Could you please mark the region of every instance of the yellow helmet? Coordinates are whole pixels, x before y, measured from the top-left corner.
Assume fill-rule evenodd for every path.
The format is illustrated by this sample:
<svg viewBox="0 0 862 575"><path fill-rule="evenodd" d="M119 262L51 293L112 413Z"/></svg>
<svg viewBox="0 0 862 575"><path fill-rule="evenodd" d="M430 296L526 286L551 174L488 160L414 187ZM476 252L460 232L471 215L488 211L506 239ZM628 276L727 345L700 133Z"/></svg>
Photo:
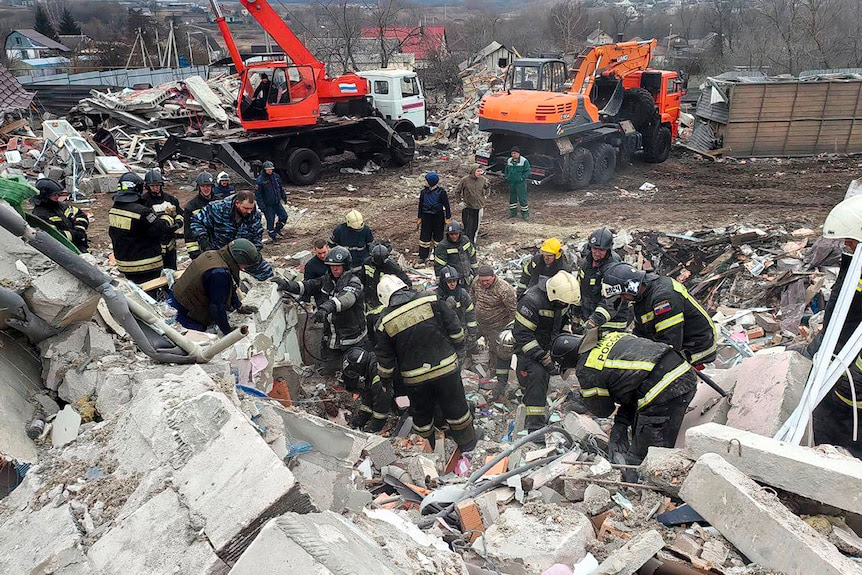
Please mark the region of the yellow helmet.
<svg viewBox="0 0 862 575"><path fill-rule="evenodd" d="M558 259L562 256L562 245L559 239L555 238L549 238L544 241L540 248L540 251L545 253L554 255Z"/></svg>
<svg viewBox="0 0 862 575"><path fill-rule="evenodd" d="M581 295L579 281L574 275L566 271L562 270L547 280L546 287L546 292L549 300L553 301L557 301L571 305L580 305L581 301Z"/></svg>
<svg viewBox="0 0 862 575"><path fill-rule="evenodd" d="M354 209L348 212L346 218L346 222L348 226L353 229L358 230L362 229L364 222L362 214L357 210Z"/></svg>

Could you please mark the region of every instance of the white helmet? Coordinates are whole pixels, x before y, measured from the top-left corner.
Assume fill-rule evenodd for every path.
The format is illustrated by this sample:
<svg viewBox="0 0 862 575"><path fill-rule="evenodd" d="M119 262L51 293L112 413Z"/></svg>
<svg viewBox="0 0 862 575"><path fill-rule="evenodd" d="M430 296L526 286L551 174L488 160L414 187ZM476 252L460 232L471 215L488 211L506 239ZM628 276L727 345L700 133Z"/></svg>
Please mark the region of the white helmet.
<svg viewBox="0 0 862 575"><path fill-rule="evenodd" d="M228 173L224 171L222 171L217 175L216 182L218 183L226 179L229 183L230 181L230 177Z"/></svg>
<svg viewBox="0 0 862 575"><path fill-rule="evenodd" d="M346 216L346 222L349 227L353 229L358 230L362 229L364 221L361 213L357 210L353 209L348 212Z"/></svg>
<svg viewBox="0 0 862 575"><path fill-rule="evenodd" d="M571 305L580 305L580 287L578 279L573 275L567 271L561 270L548 280L546 284L546 290L549 300L562 302Z"/></svg>
<svg viewBox="0 0 862 575"><path fill-rule="evenodd" d="M835 206L828 215L824 223L823 236L827 238L844 239L854 239L858 241L862 241L862 196L858 195L846 199Z"/></svg>
<svg viewBox="0 0 862 575"><path fill-rule="evenodd" d="M394 275L388 274L381 277L377 287L377 292L378 298L383 305L387 307L390 305L390 297L396 292L407 287L407 285L398 277Z"/></svg>

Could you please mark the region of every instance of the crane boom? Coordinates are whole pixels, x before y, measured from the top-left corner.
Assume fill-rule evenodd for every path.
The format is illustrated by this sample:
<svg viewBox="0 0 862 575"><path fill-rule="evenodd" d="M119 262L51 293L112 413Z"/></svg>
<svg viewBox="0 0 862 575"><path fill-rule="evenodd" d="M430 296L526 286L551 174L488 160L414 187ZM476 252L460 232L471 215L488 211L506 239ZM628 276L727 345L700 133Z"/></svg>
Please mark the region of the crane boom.
<svg viewBox="0 0 862 575"><path fill-rule="evenodd" d="M266 0L240 0L240 2L249 13L274 40L294 65L303 66L310 66L316 70L321 70L318 75L325 74L325 67L307 48L269 4Z"/></svg>
<svg viewBox="0 0 862 575"><path fill-rule="evenodd" d="M592 89L596 77L600 76L609 77L614 75L621 78L630 72L637 70L643 70L648 68L652 52L657 44L656 39L651 40L624 42L590 47L582 52L575 61L573 67L577 71L570 91L582 95L588 95Z"/></svg>

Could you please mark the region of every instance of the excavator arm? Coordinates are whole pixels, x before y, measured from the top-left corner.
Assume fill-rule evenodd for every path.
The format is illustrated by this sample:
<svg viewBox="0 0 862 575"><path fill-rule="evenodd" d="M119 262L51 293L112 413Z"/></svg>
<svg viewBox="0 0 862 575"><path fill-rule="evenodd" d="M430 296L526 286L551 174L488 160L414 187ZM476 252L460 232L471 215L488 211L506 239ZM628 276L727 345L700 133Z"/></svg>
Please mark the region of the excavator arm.
<svg viewBox="0 0 862 575"><path fill-rule="evenodd" d="M653 50L657 44L656 39L645 41L637 41L595 46L585 50L579 55L574 64L575 75L570 92L582 95L589 95L598 76L609 77L615 76L621 78L632 71L643 70L648 68Z"/></svg>

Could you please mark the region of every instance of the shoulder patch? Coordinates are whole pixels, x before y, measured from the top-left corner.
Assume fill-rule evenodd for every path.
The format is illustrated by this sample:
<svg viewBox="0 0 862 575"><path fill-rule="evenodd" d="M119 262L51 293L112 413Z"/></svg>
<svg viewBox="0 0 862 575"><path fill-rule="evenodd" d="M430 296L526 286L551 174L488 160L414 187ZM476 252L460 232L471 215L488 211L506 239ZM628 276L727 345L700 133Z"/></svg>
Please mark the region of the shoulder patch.
<svg viewBox="0 0 862 575"><path fill-rule="evenodd" d="M155 222L158 218L155 213L151 212L149 213L148 213L146 217L146 221L151 224Z"/></svg>
<svg viewBox="0 0 862 575"><path fill-rule="evenodd" d="M521 306L518 308L518 312L525 317L530 318L534 316L533 312L529 307L525 306Z"/></svg>
<svg viewBox="0 0 862 575"><path fill-rule="evenodd" d="M672 304L667 300L663 300L663 301L656 303L653 307L654 314L657 316L672 310Z"/></svg>

